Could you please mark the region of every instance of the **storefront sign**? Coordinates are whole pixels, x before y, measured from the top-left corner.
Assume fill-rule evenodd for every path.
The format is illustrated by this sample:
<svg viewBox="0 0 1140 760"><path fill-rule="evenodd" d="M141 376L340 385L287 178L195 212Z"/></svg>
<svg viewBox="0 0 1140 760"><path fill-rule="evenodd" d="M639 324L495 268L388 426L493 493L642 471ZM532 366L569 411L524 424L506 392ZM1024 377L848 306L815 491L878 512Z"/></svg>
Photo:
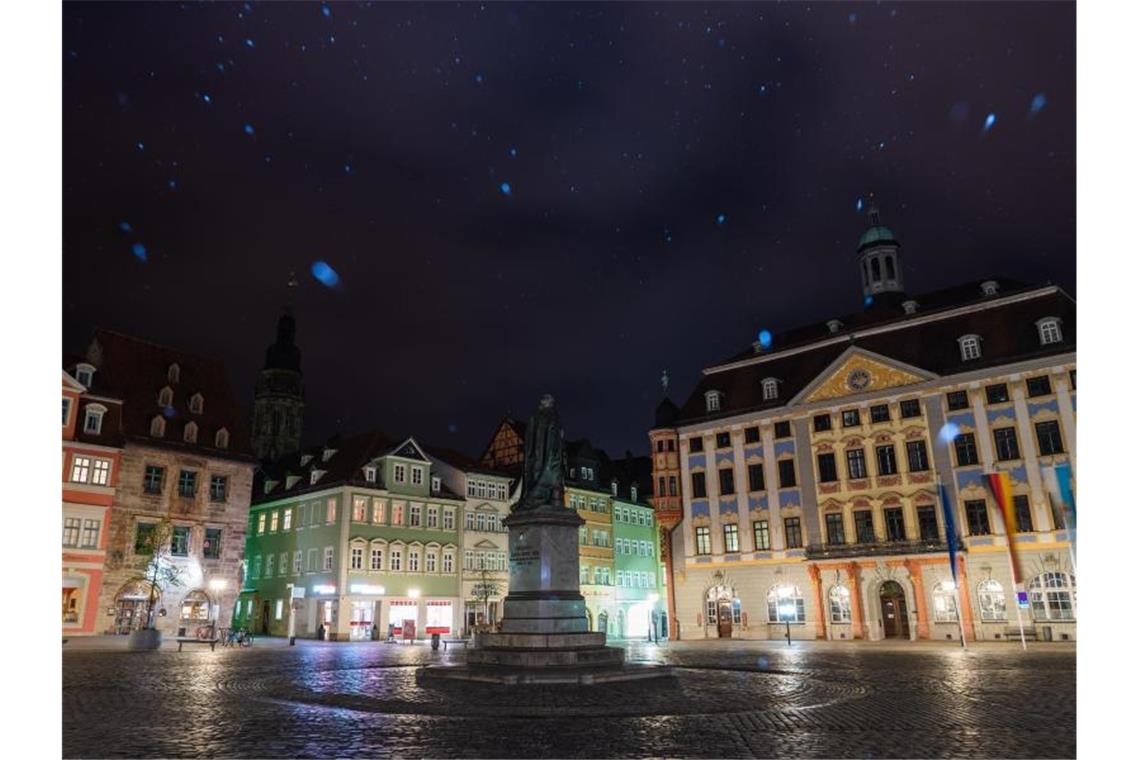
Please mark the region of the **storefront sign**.
<svg viewBox="0 0 1140 760"><path fill-rule="evenodd" d="M313 585L312 590L314 594L327 594L331 595L336 593L336 586L332 585L319 585Z"/></svg>
<svg viewBox="0 0 1140 760"><path fill-rule="evenodd" d="M292 589L292 599L300 599L305 598L305 587L295 586Z"/></svg>
<svg viewBox="0 0 1140 760"><path fill-rule="evenodd" d="M358 584L351 584L350 589L351 593L370 595L385 595L385 587L380 585Z"/></svg>

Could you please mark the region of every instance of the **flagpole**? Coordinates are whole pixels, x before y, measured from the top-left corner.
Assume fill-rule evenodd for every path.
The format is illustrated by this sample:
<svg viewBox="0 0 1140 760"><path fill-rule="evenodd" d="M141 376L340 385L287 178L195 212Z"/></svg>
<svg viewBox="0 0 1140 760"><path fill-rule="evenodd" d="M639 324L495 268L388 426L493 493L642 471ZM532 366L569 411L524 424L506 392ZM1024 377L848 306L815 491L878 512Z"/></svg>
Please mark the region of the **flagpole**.
<svg viewBox="0 0 1140 760"><path fill-rule="evenodd" d="M1015 566L1014 555L1014 525L1012 511L1012 497L1009 486L1008 473L994 471L987 474L1002 520L1002 528L1007 541L1007 555L1015 601L1017 601L1018 587L1018 574ZM1023 651L1027 649L1025 637L1023 620L1019 603L1016 603L1016 610L1021 643Z"/></svg>
<svg viewBox="0 0 1140 760"><path fill-rule="evenodd" d="M951 509L941 481L941 477L936 473L935 480L936 489L939 499L943 503L944 519L944 528L947 535L947 541L948 547L954 547L956 543L956 523L953 519ZM949 563L956 594L957 615L960 631L960 641L963 649L967 649L962 606L962 600L960 584L957 571L957 558L953 549L951 549ZM951 535L952 531L955 535Z"/></svg>
<svg viewBox="0 0 1140 760"><path fill-rule="evenodd" d="M1020 605L1017 599L1018 590L1017 589L1017 577L1014 568L1012 554L1008 554L1009 564L1015 599L1015 605L1021 642L1021 646L1024 652L1027 648ZM1011 539L1007 532L1007 544Z"/></svg>

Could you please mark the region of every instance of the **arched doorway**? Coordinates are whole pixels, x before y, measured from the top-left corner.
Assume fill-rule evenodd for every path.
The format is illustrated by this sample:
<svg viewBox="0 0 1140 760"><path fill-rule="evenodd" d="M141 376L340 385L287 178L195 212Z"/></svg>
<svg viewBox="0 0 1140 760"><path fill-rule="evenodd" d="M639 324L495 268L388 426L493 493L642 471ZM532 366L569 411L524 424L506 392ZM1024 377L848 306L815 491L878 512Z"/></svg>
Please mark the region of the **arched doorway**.
<svg viewBox="0 0 1140 760"><path fill-rule="evenodd" d="M741 607L739 599L735 595L733 589L725 585L718 585L709 589L706 600L706 611L708 623L716 626L718 638L731 638L734 623L741 624Z"/></svg>
<svg viewBox="0 0 1140 760"><path fill-rule="evenodd" d="M197 627L205 624L210 620L211 601L208 595L202 589L196 589L189 592L181 602L179 627L191 632Z"/></svg>
<svg viewBox="0 0 1140 760"><path fill-rule="evenodd" d="M147 623L147 608L148 600L151 590L151 585L144 581L132 581L124 585L116 596L115 603L115 613L114 632L122 636L145 627Z"/></svg>
<svg viewBox="0 0 1140 760"><path fill-rule="evenodd" d="M597 629L599 632L608 633L608 613L605 611L601 611L598 615L598 625Z"/></svg>
<svg viewBox="0 0 1140 760"><path fill-rule="evenodd" d="M910 639L909 620L904 589L895 581L886 581L880 587L879 593L884 637Z"/></svg>

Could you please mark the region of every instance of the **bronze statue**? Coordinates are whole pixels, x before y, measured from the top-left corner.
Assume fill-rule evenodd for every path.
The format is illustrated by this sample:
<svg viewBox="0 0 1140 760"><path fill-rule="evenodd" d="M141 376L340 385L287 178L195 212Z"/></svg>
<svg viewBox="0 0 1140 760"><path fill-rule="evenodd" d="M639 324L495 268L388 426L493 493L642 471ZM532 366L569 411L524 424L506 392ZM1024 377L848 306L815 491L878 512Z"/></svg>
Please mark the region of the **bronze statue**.
<svg viewBox="0 0 1140 760"><path fill-rule="evenodd" d="M523 511L561 509L565 507L563 495L565 462L563 433L552 395L547 394L542 397L538 410L529 418L526 434L522 497L512 511Z"/></svg>

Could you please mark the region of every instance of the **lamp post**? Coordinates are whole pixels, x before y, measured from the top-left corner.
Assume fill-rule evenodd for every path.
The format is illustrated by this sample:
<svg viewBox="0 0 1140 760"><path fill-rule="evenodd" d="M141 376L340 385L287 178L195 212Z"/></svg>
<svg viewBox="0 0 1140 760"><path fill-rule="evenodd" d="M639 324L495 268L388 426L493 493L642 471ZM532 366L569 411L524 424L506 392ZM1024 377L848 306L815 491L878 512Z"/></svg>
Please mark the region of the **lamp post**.
<svg viewBox="0 0 1140 760"><path fill-rule="evenodd" d="M790 630L790 622L791 618L794 613L794 604L789 598L791 594L791 590L785 586L780 586L777 591L777 595L779 599L778 606L780 617L782 617L786 626L786 639L789 646L791 645Z"/></svg>
<svg viewBox="0 0 1140 760"><path fill-rule="evenodd" d="M290 646L295 646L295 620L294 609L296 605L293 592L294 588L294 584L287 584L289 609L288 626L288 638Z"/></svg>

